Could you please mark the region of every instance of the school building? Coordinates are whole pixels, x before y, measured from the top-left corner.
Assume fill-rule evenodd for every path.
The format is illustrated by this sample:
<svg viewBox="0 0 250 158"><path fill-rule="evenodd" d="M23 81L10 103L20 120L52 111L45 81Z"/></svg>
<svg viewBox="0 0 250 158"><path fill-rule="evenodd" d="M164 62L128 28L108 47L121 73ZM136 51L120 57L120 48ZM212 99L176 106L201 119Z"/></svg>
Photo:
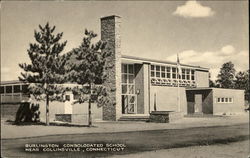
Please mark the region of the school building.
<svg viewBox="0 0 250 158"><path fill-rule="evenodd" d="M178 73L177 63L160 60L149 59L138 57L140 52L134 52L134 54L138 54L138 56L132 56L122 55L121 44L121 17L113 15L111 16L101 18L101 40L106 41L107 43L107 48L112 54L108 61L114 64L114 67L107 72L108 76L107 80L104 84L114 90L109 94L116 104L109 104L105 105L101 108L97 108L94 104L93 107L94 119L115 121L130 118L145 118L149 117L150 113L156 109L158 111L169 111L178 113L183 116L189 114L234 114L244 112L244 91L242 90L214 88L209 88L209 69L204 67L184 64L180 64L182 72ZM55 115L66 114L71 117L71 120L79 120L80 116L87 118L87 103L84 105L71 104L74 100L73 94L69 92L66 96L67 102L59 104L64 104L64 106L52 105L50 105L50 111L53 119L56 119ZM1 84L1 96L4 96L12 88L6 88L11 85L8 85ZM15 89L13 84L12 90L13 94ZM41 108L45 108L45 106L41 106Z"/></svg>

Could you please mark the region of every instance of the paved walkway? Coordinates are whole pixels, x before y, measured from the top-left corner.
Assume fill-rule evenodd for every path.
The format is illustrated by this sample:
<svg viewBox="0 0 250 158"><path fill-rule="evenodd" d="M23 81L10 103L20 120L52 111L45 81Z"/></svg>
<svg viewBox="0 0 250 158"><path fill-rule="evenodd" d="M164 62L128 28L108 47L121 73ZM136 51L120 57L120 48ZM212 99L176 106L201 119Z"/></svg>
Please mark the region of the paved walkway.
<svg viewBox="0 0 250 158"><path fill-rule="evenodd" d="M217 126L230 125L244 123L248 123L249 119L248 113L243 115L231 116L220 117L200 118L185 118L176 121L172 123L156 123L134 122L98 122L94 123L94 127L88 128L90 127L76 127L54 126L32 125L20 126L12 125L8 123L1 119L1 128L2 130L1 135L2 139L20 138L31 137L51 135L72 134L98 133L113 132L139 131L146 130L172 129L178 129L196 127Z"/></svg>

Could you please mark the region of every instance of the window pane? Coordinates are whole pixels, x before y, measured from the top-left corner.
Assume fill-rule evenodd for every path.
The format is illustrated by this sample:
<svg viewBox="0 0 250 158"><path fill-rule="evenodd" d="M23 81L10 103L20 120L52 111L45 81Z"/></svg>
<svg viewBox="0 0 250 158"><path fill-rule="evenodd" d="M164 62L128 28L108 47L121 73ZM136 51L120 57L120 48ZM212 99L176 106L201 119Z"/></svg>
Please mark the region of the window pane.
<svg viewBox="0 0 250 158"><path fill-rule="evenodd" d="M185 79L185 74L182 74L182 79Z"/></svg>
<svg viewBox="0 0 250 158"><path fill-rule="evenodd" d="M127 81L128 75L124 74L122 74L122 83L127 83Z"/></svg>
<svg viewBox="0 0 250 158"><path fill-rule="evenodd" d="M160 66L156 66L156 71L160 71Z"/></svg>
<svg viewBox="0 0 250 158"><path fill-rule="evenodd" d="M133 96L129 96L129 103L135 103L135 97Z"/></svg>
<svg viewBox="0 0 250 158"><path fill-rule="evenodd" d="M14 93L19 93L20 91L20 85L14 85Z"/></svg>
<svg viewBox="0 0 250 158"><path fill-rule="evenodd" d="M122 93L125 94L127 93L127 85L122 85Z"/></svg>
<svg viewBox="0 0 250 158"><path fill-rule="evenodd" d="M190 80L190 75L187 75L186 78L188 80Z"/></svg>
<svg viewBox="0 0 250 158"><path fill-rule="evenodd" d="M162 78L165 78L165 76L166 78L165 73L162 72L161 75Z"/></svg>
<svg viewBox="0 0 250 158"><path fill-rule="evenodd" d="M172 68L172 72L176 72L176 68Z"/></svg>
<svg viewBox="0 0 250 158"><path fill-rule="evenodd" d="M232 102L232 98L229 98L229 102L231 103Z"/></svg>
<svg viewBox="0 0 250 158"><path fill-rule="evenodd" d="M155 70L155 66L153 65L151 65L151 70Z"/></svg>
<svg viewBox="0 0 250 158"><path fill-rule="evenodd" d="M133 83L134 76L133 75L129 75L129 83Z"/></svg>
<svg viewBox="0 0 250 158"><path fill-rule="evenodd" d="M123 73L127 73L127 65L125 63L123 66Z"/></svg>
<svg viewBox="0 0 250 158"><path fill-rule="evenodd" d="M134 73L134 69L133 65L129 65L129 73L133 74Z"/></svg>
<svg viewBox="0 0 250 158"><path fill-rule="evenodd" d="M224 98L221 98L221 102L224 102Z"/></svg>
<svg viewBox="0 0 250 158"><path fill-rule="evenodd" d="M28 91L28 85L22 85L22 91L23 93L27 93Z"/></svg>
<svg viewBox="0 0 250 158"><path fill-rule="evenodd" d="M161 71L164 72L165 71L165 67L163 66L161 66Z"/></svg>
<svg viewBox="0 0 250 158"><path fill-rule="evenodd" d="M151 77L155 77L155 75L154 71L151 71Z"/></svg>
<svg viewBox="0 0 250 158"><path fill-rule="evenodd" d="M3 94L4 92L4 86L1 86L0 89L0 93Z"/></svg>
<svg viewBox="0 0 250 158"><path fill-rule="evenodd" d="M191 74L194 74L194 70L191 70Z"/></svg>
<svg viewBox="0 0 250 158"><path fill-rule="evenodd" d="M228 102L228 98L225 98L225 102Z"/></svg>
<svg viewBox="0 0 250 158"><path fill-rule="evenodd" d="M129 88L129 94L134 94L135 93L134 90L134 85L130 85L128 86Z"/></svg>
<svg viewBox="0 0 250 158"><path fill-rule="evenodd" d="M170 73L167 73L167 78L170 78L171 77Z"/></svg>
<svg viewBox="0 0 250 158"><path fill-rule="evenodd" d="M195 80L194 76L191 76L191 80Z"/></svg>
<svg viewBox="0 0 250 158"><path fill-rule="evenodd" d="M156 77L160 77L160 72L156 72Z"/></svg>
<svg viewBox="0 0 250 158"><path fill-rule="evenodd" d="M172 78L176 79L176 74L172 74Z"/></svg>
<svg viewBox="0 0 250 158"><path fill-rule="evenodd" d="M170 72L170 67L167 67L167 72Z"/></svg>
<svg viewBox="0 0 250 158"><path fill-rule="evenodd" d="M12 93L12 86L6 86L6 93Z"/></svg>
<svg viewBox="0 0 250 158"><path fill-rule="evenodd" d="M217 102L219 103L221 101L220 98L217 98Z"/></svg>

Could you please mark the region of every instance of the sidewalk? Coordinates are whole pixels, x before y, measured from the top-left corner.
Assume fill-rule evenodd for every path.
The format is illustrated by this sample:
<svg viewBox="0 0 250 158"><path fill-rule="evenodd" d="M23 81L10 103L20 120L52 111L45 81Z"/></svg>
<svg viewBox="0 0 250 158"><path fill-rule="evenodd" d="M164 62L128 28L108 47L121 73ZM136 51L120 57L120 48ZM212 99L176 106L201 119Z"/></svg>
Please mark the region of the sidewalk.
<svg viewBox="0 0 250 158"><path fill-rule="evenodd" d="M185 118L176 121L172 123L157 123L135 122L99 122L93 123L94 127L76 127L54 126L33 125L19 126L9 124L3 120L1 120L1 128L2 130L1 135L2 139L21 138L52 135L75 134L98 133L122 132L133 131L153 130L166 129L179 129L195 127L219 126L248 123L249 119L248 113L247 113L243 115L229 116L220 117L202 118Z"/></svg>

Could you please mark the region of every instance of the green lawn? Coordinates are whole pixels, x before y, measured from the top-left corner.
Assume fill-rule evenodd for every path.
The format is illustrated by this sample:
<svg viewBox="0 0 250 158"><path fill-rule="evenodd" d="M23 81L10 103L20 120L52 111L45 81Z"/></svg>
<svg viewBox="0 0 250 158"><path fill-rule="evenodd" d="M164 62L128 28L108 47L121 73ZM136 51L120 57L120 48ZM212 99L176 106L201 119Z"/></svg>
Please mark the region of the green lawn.
<svg viewBox="0 0 250 158"><path fill-rule="evenodd" d="M181 129L171 129L157 130L143 131L129 132L107 133L83 134L60 135L50 136L35 137L31 138L19 139L6 139L1 141L3 146L2 150L3 156L9 157L13 156L34 157L32 156L41 157L84 157L101 156L105 156L117 154L126 154L152 150L173 148L189 146L200 145L207 145L219 143L227 143L244 140L248 139L248 124L242 124L227 126L223 126L201 127ZM28 143L56 143L60 144L65 143L80 143L84 144L89 143L122 143L126 145L125 151L119 152L39 152L41 153L33 152L24 152L24 145Z"/></svg>

